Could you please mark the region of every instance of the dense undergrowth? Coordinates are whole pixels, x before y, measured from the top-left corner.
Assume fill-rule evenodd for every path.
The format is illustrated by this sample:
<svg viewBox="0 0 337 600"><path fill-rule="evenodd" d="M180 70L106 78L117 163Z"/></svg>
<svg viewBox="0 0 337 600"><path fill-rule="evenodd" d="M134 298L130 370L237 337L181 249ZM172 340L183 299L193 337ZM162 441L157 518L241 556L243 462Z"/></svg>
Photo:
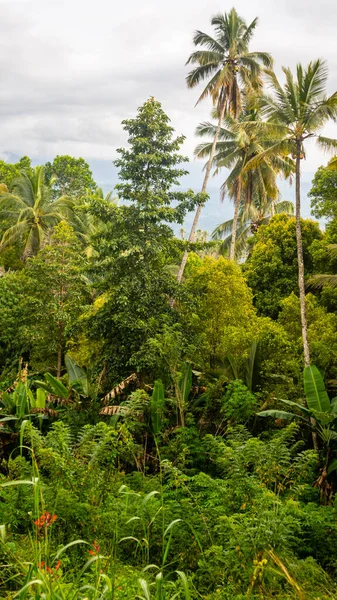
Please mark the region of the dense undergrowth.
<svg viewBox="0 0 337 600"><path fill-rule="evenodd" d="M153 406L154 398L143 392L135 392L130 396L128 416L116 415L80 428L70 422L74 410L66 408L52 424L42 423L42 432L31 419L23 420L8 458L2 465L0 515L2 524L1 559L1 598L42 598L218 598L222 599L261 598L335 598L337 539L336 512L333 503L322 506L318 481L320 471L319 458L315 451L307 448L307 441L296 422L256 437L251 432L255 419L251 416L248 426L228 424L219 436L208 431L201 415L206 409L186 413L186 427L167 426L172 417L168 404L165 409L166 427L158 428L158 415ZM238 381L236 385L249 396L248 390Z"/></svg>

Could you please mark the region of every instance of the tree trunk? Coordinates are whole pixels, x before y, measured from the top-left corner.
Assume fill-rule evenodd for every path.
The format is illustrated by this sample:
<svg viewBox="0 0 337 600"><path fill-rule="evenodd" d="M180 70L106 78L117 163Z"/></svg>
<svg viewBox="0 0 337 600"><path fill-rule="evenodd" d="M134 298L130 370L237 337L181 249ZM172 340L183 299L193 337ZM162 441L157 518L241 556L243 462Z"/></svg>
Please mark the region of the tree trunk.
<svg viewBox="0 0 337 600"><path fill-rule="evenodd" d="M296 162L296 236L297 246L298 268L298 279L300 303L302 333L304 356L304 362L305 366L310 366L310 353L308 340L307 323L306 313L305 294L304 271L302 235L300 218L301 214L300 182L300 166L301 142L297 141Z"/></svg>
<svg viewBox="0 0 337 600"><path fill-rule="evenodd" d="M204 179L201 191L202 193L206 192L207 187L211 171L216 148L223 119L225 111L226 104L224 102L221 108L217 127L213 142L209 159L207 165ZM189 243L193 243L195 239L195 235L197 227L203 204L199 204L196 211L191 229L188 240ZM184 253L177 277L177 281L180 283L183 275L188 256L188 249L186 249Z"/></svg>
<svg viewBox="0 0 337 600"><path fill-rule="evenodd" d="M237 226L241 196L241 180L240 176L238 180L237 191L234 206L234 214L232 232L232 236L230 250L230 257L229 255L230 260L234 261L235 259L235 248L236 240Z"/></svg>
<svg viewBox="0 0 337 600"><path fill-rule="evenodd" d="M304 355L304 363L306 367L310 365L310 352L308 340L306 309L305 296L304 269L303 252L302 235L300 218L301 216L300 179L301 142L297 141L296 154L296 237L297 245L298 267L298 279L300 302L301 324ZM319 447L317 432L313 430L312 435L313 445L315 450L318 451ZM316 422L314 418L310 419L312 426L315 426Z"/></svg>
<svg viewBox="0 0 337 600"><path fill-rule="evenodd" d="M63 347L62 343L63 331L63 325L60 321L58 324L58 342L57 363L57 379L60 379L61 375L62 365L62 353Z"/></svg>

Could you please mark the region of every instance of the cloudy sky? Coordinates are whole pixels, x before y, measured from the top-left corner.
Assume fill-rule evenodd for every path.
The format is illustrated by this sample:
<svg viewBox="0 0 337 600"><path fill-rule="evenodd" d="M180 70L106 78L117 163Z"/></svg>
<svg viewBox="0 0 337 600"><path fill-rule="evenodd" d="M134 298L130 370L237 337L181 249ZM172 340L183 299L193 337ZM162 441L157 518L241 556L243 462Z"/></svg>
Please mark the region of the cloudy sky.
<svg viewBox="0 0 337 600"><path fill-rule="evenodd" d="M198 189L201 181L201 164L193 160L194 130L199 121L208 118L210 106L207 101L194 109L197 92L186 88L185 81L187 70L184 64L192 49L192 34L195 29L211 31L209 23L213 13L229 11L233 4L211 0L66 0L0 0L0 156L12 160L27 153L36 164L52 159L57 153L83 156L91 165L97 180L107 188L116 184L116 173L111 164L117 147L126 143L120 124L122 119L134 115L137 108L151 94L161 101L178 133L183 133L187 138L184 150L191 158L190 175L184 184ZM236 0L235 7L248 22L258 15L260 20L250 49L272 52L278 74L282 65L294 67L297 61L305 63L318 57L327 58L330 71L329 92L337 90L337 63L336 40L337 0ZM218 198L218 182L213 179L211 188L212 202L202 226L206 227L218 220L218 214L227 217L229 206L220 206ZM308 158L303 166L305 191L309 187L313 171L328 158L313 147L309 147ZM337 125L329 125L324 133L337 136ZM292 197L294 191L282 187L284 196Z"/></svg>

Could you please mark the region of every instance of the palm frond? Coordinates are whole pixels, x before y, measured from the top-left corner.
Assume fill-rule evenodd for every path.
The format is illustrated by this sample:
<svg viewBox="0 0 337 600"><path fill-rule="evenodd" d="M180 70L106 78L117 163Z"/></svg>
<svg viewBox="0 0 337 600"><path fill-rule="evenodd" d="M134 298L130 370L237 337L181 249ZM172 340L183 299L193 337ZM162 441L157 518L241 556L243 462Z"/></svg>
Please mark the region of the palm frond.
<svg viewBox="0 0 337 600"><path fill-rule="evenodd" d="M289 215L294 215L295 209L293 202L284 200L282 201L278 201L275 205L275 211L278 215L279 214L283 212L287 213Z"/></svg>
<svg viewBox="0 0 337 600"><path fill-rule="evenodd" d="M307 285L307 287L313 289L321 289L326 286L328 287L335 288L337 287L337 275L331 274L316 274L318 275L314 275L308 280Z"/></svg>

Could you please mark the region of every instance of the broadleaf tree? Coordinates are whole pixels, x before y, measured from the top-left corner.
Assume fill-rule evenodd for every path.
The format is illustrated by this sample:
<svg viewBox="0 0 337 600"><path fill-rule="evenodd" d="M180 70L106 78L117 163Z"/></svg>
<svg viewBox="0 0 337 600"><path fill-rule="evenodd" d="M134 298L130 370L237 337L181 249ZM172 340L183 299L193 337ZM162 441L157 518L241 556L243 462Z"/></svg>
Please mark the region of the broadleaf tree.
<svg viewBox="0 0 337 600"><path fill-rule="evenodd" d="M183 191L179 189L179 180L187 172L183 165L188 160L178 152L184 140L183 136L174 137L174 130L159 102L150 97L138 110L136 117L123 121L124 130L128 133L129 146L118 150L119 157L114 163L119 169L119 183L116 187L119 196L123 203L119 206L106 202L92 200L91 212L105 223L104 230L94 236L93 245L95 252L92 277L97 276L96 284L102 293L101 307L88 319L89 335L100 336L103 341L103 355L109 363L112 379L124 376L131 370L141 372L149 368L145 350L147 340L156 334L160 324L166 319L173 321L178 317L171 301L178 290L174 274L174 263L179 260L179 242L174 236L171 224L182 223L187 211L191 211L200 200L200 196L191 190Z"/></svg>

